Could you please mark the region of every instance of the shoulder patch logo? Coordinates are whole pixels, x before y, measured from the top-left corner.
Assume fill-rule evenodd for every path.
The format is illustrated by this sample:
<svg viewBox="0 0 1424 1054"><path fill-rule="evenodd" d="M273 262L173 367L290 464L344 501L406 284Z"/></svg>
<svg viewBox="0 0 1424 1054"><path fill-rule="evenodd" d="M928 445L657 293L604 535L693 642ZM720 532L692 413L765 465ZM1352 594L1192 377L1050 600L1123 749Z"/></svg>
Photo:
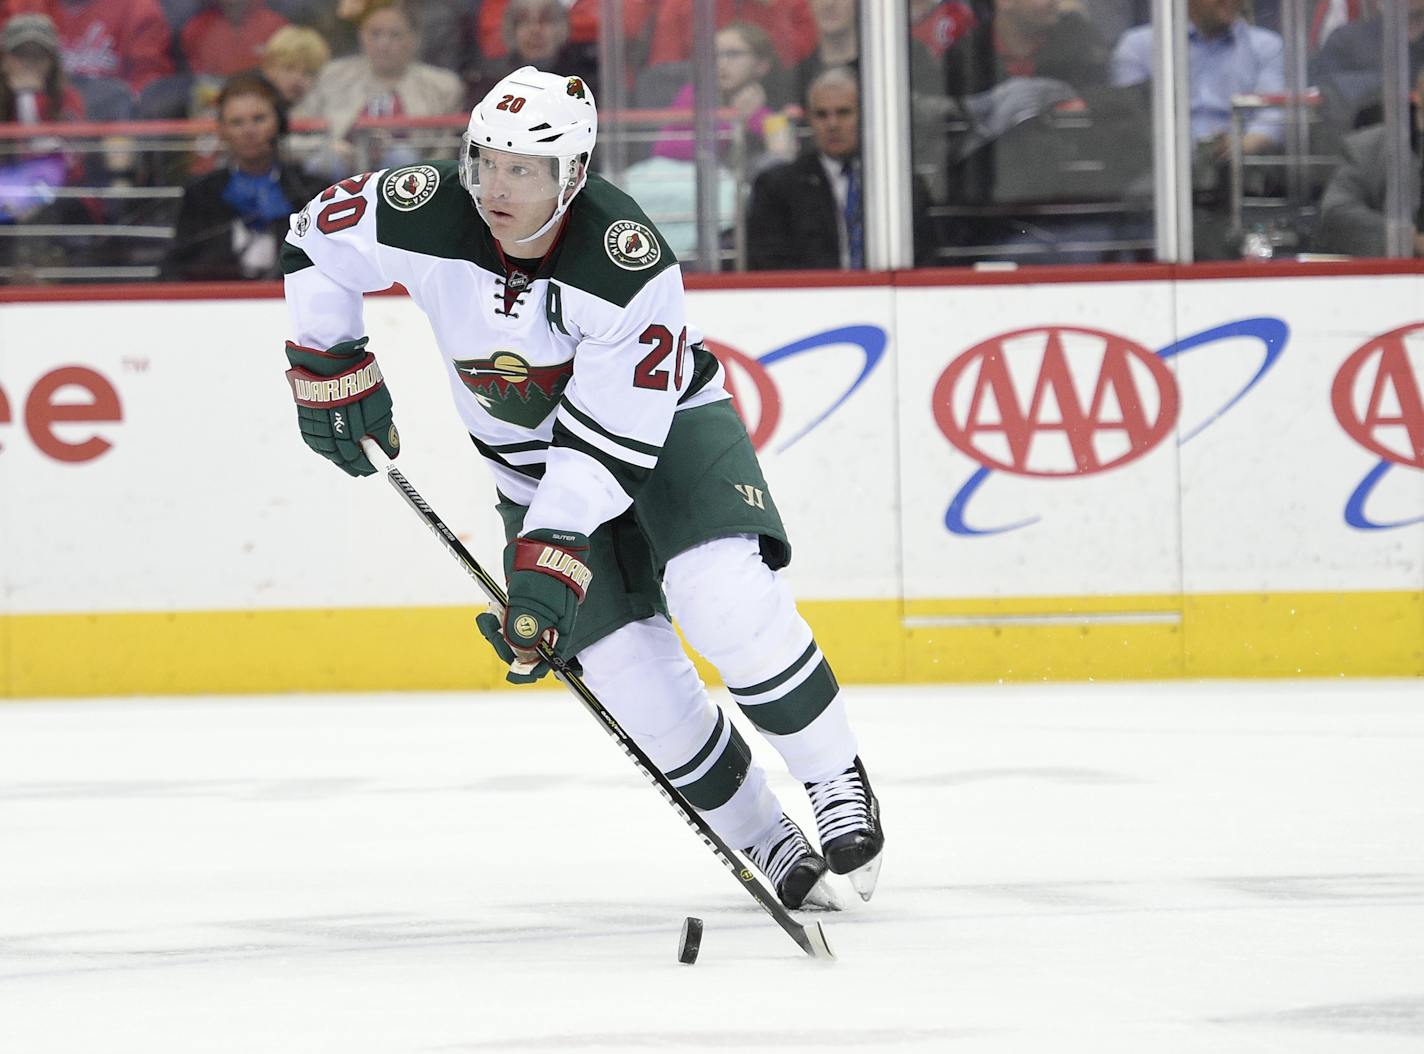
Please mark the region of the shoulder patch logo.
<svg viewBox="0 0 1424 1054"><path fill-rule="evenodd" d="M309 204L302 209L293 222L293 228L298 238L303 237L307 234L311 224L310 209Z"/></svg>
<svg viewBox="0 0 1424 1054"><path fill-rule="evenodd" d="M413 211L428 202L434 195L440 183L440 176L438 170L427 164L398 169L388 174L382 184L382 195L387 204L399 211Z"/></svg>
<svg viewBox="0 0 1424 1054"><path fill-rule="evenodd" d="M662 250L656 236L647 226L631 220L618 220L608 228L605 235L605 248L610 259L621 268L632 271L646 269L658 263Z"/></svg>

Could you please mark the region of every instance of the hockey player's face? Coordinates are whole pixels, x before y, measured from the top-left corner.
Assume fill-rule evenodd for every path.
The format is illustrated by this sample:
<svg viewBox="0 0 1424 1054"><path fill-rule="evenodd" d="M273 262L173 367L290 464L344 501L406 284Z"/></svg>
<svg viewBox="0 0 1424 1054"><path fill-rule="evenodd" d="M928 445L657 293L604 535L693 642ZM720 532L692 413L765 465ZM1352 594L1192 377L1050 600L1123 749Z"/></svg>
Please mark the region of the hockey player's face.
<svg viewBox="0 0 1424 1054"><path fill-rule="evenodd" d="M500 241L519 240L538 230L552 215L557 203L558 187L552 171L552 159L481 149L476 163L477 195L492 233Z"/></svg>

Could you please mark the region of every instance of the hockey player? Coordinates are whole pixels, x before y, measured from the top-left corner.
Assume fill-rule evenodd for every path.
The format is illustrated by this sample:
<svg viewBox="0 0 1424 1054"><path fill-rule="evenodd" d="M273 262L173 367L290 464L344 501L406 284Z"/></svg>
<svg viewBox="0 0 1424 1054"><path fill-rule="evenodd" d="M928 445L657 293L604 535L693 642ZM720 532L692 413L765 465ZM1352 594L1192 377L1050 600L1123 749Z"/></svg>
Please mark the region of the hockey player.
<svg viewBox="0 0 1424 1054"><path fill-rule="evenodd" d="M790 544L751 445L724 387L722 368L685 317L683 285L674 253L633 200L587 169L598 127L594 99L584 82L524 67L502 80L472 111L457 160L358 175L328 188L293 218L282 256L291 327L288 373L305 442L354 476L374 473L358 443L369 435L393 458L400 450L389 393L363 332L362 294L400 282L431 321L460 418L496 480L506 532L507 610L479 615L479 628L520 683L547 673L535 650L542 639L581 664L586 683L653 761L730 844L742 847L788 907L839 907L824 872L844 873L867 900L878 877L883 839L879 813L834 676L777 570L790 561ZM689 642L719 670L734 699L808 790L817 823L821 854L783 810L740 734L708 696L668 617L675 616Z"/></svg>

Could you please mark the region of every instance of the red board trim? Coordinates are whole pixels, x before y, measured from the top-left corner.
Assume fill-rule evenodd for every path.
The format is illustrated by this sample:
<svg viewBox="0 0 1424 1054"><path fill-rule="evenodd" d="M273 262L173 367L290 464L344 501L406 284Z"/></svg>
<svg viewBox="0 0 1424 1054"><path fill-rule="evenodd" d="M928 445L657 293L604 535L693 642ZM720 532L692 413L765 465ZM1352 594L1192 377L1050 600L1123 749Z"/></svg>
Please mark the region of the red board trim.
<svg viewBox="0 0 1424 1054"><path fill-rule="evenodd" d="M1424 275L1424 260L1375 260L1249 263L1047 266L998 271L950 268L879 272L794 271L685 276L688 290L742 290L887 287L917 288L993 285L1026 286L1075 283L1094 284L1121 282L1278 279L1295 277ZM281 282L217 283L170 283L148 282L73 286L16 286L0 288L0 303L281 299L283 294ZM376 295L406 295L403 287L395 286Z"/></svg>

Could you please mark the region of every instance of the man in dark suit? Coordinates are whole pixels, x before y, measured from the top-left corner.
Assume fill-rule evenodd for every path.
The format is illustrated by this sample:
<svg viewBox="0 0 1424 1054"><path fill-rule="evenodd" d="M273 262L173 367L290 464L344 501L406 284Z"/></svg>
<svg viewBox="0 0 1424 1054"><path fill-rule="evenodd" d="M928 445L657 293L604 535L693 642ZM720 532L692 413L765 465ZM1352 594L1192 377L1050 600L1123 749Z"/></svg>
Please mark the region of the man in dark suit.
<svg viewBox="0 0 1424 1054"><path fill-rule="evenodd" d="M814 141L814 150L761 174L753 186L747 219L749 269L755 270L794 269L863 269L865 265L864 188L860 149L858 81L846 67L831 67L815 77L807 91L806 110ZM928 191L916 176L912 195L917 265L932 257L934 246L928 227Z"/></svg>

